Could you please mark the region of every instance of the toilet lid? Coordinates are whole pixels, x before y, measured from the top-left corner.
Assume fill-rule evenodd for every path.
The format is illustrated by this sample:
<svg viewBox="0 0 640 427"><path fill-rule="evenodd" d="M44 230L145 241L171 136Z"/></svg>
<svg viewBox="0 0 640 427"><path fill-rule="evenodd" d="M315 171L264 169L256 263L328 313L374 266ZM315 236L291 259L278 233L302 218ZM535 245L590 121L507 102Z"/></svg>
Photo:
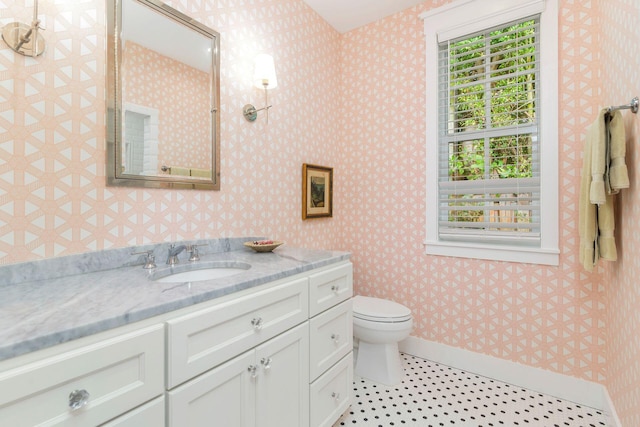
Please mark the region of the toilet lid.
<svg viewBox="0 0 640 427"><path fill-rule="evenodd" d="M353 316L361 319L382 322L399 322L411 319L411 313L410 309L401 304L388 300L370 297L360 296L353 297Z"/></svg>

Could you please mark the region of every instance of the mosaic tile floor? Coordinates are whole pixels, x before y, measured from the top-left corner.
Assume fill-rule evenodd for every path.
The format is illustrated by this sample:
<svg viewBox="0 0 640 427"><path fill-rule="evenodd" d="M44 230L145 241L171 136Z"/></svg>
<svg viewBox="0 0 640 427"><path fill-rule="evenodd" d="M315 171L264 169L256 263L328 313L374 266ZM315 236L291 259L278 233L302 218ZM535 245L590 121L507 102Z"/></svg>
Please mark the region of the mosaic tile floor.
<svg viewBox="0 0 640 427"><path fill-rule="evenodd" d="M606 426L606 416L601 411L497 381L409 355L403 355L403 363L406 375L401 385L389 387L356 377L354 383L354 404L333 427L357 425L374 427L401 426L431 427L448 426L481 427L493 426L588 427Z"/></svg>

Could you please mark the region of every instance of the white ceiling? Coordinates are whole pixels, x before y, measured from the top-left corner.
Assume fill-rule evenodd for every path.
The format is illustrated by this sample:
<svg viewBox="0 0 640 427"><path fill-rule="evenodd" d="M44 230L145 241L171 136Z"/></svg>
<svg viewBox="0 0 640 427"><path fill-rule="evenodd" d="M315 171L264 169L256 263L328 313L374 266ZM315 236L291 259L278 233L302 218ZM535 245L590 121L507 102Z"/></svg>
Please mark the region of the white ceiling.
<svg viewBox="0 0 640 427"><path fill-rule="evenodd" d="M148 6L132 0L122 0L122 39L133 41L140 45L167 57L171 58L207 73L211 72L212 60L212 39L174 20L169 19L164 15Z"/></svg>
<svg viewBox="0 0 640 427"><path fill-rule="evenodd" d="M374 22L383 18L424 2L426 0L303 0L339 32L343 33L364 25Z"/></svg>

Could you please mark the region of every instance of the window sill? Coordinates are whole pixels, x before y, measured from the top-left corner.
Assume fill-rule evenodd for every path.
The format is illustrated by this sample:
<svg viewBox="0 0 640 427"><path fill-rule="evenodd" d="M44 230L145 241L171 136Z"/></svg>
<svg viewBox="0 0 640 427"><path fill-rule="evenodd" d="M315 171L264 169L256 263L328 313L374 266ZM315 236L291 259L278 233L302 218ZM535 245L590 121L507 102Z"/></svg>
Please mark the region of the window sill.
<svg viewBox="0 0 640 427"><path fill-rule="evenodd" d="M433 241L425 241L425 253L431 255L446 256L464 258L471 258L484 260L499 261L557 266L559 265L559 250L511 246L485 245L468 243Z"/></svg>

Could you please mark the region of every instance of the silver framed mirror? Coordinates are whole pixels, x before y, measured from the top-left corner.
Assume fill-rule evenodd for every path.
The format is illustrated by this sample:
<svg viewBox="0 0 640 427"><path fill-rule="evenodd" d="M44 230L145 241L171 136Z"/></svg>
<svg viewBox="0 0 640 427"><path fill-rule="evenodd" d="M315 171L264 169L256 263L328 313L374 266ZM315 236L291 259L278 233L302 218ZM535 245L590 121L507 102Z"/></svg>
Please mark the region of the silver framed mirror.
<svg viewBox="0 0 640 427"><path fill-rule="evenodd" d="M220 37L219 33L157 0L107 0L107 158L106 173L108 186L220 190L220 130L219 97Z"/></svg>

